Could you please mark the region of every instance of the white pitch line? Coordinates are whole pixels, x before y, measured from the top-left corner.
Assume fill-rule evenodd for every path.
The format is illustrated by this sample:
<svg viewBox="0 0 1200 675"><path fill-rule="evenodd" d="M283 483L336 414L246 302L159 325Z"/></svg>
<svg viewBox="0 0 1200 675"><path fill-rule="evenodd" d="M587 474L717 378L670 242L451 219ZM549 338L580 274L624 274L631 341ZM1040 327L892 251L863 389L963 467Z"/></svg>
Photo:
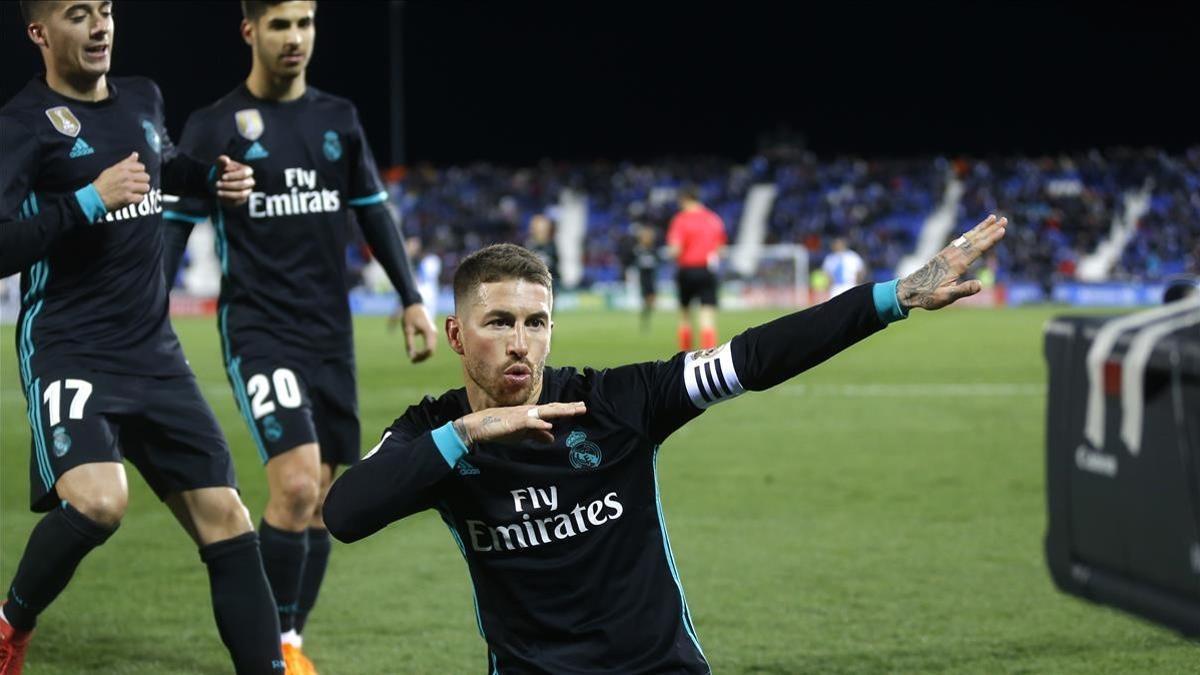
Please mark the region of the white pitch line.
<svg viewBox="0 0 1200 675"><path fill-rule="evenodd" d="M820 398L839 397L955 397L1024 397L1045 396L1046 384L1027 383L869 383L840 385L832 384L808 385L804 384L788 385L779 388L779 393L791 396L811 396Z"/></svg>

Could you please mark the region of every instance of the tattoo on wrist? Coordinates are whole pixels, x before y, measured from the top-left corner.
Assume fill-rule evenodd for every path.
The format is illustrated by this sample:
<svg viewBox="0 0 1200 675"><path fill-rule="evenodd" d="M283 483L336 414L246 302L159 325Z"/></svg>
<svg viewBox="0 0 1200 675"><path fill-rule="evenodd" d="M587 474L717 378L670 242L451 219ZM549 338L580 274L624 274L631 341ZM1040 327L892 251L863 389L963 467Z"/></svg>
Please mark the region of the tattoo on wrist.
<svg viewBox="0 0 1200 675"><path fill-rule="evenodd" d="M939 254L923 267L903 279L898 286L898 297L902 305L907 308L918 307L929 309L933 302L933 294L941 285L950 274L949 266L945 259Z"/></svg>
<svg viewBox="0 0 1200 675"><path fill-rule="evenodd" d="M461 417L452 421L452 427L461 440L468 448L472 448L474 444L469 434L467 433L466 426Z"/></svg>

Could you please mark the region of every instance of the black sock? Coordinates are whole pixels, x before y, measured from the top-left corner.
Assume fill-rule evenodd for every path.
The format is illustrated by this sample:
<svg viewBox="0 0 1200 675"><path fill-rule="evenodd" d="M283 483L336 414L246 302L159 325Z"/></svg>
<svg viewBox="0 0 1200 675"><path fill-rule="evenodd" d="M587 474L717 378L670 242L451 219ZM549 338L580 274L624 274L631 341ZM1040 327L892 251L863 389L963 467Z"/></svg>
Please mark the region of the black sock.
<svg viewBox="0 0 1200 675"><path fill-rule="evenodd" d="M33 529L8 594L8 601L3 611L10 624L20 630L33 630L38 614L51 604L69 582L80 562L89 552L106 541L116 528L107 528L85 516L64 501L61 506L46 514Z"/></svg>
<svg viewBox="0 0 1200 675"><path fill-rule="evenodd" d="M308 548L306 531L290 532L277 529L263 520L260 523L260 545L264 567L278 608L280 627L284 633L293 629L296 615L299 610L299 600L302 576Z"/></svg>
<svg viewBox="0 0 1200 675"><path fill-rule="evenodd" d="M322 582L327 568L331 547L331 540L328 530L323 528L309 528L307 532L308 538L308 551L304 567L299 597L299 610L295 616L294 628L298 633L302 633L309 613L315 605Z"/></svg>
<svg viewBox="0 0 1200 675"><path fill-rule="evenodd" d="M231 655L237 675L278 675L284 672L277 612L263 568L256 532L248 532L238 536L201 547L199 555L208 568L213 608L219 633Z"/></svg>

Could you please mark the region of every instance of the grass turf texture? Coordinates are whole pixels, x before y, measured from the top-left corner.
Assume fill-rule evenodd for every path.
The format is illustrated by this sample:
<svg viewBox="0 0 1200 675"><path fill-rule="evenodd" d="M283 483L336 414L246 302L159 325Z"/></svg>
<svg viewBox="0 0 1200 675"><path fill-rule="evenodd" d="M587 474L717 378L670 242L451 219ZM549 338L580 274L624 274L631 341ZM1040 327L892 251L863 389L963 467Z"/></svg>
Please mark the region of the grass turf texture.
<svg viewBox="0 0 1200 675"><path fill-rule="evenodd" d="M779 388L716 407L674 435L663 447L659 473L671 539L702 643L716 673L1113 673L1194 671L1197 655L1192 644L1154 626L1056 593L1043 563L1045 366L1041 354L1043 322L1061 309L924 311ZM231 669L212 620L204 569L191 542L134 471L130 469L131 503L125 522L113 540L86 559L69 588L43 616L28 659L28 675L73 674L227 673ZM485 647L476 630L471 588L461 556L441 521L428 511L352 546L336 545L320 602L308 625L305 647L323 673L476 673L485 669ZM443 342L434 362L415 367L405 362L400 334L388 334L381 319L356 321L361 415L365 447L412 402L460 383L458 360ZM11 326L0 329L0 425L2 429L0 583L8 584L36 517L27 511L29 439ZM603 366L664 357L674 349L674 315L659 312L650 335L641 335L633 314L591 312L559 315L550 363ZM214 319L186 319L175 322L194 369L234 448L243 494L256 522L265 503L265 477L222 370ZM774 313L748 312L722 316L723 336L772 317Z"/></svg>

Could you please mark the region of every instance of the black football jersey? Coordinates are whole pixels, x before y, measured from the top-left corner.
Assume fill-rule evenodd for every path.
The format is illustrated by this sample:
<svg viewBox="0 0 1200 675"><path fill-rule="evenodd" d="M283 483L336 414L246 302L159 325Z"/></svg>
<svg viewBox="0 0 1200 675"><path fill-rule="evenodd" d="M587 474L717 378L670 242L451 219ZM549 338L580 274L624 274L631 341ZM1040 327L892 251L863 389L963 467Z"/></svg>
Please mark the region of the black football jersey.
<svg viewBox="0 0 1200 675"><path fill-rule="evenodd" d="M220 207L215 200L183 200L169 209L166 217L196 223L210 218L216 230L218 255L223 275L220 297L223 336L236 352L278 349L332 355L352 352L352 331L346 279L346 247L351 238L351 207L382 203L387 196L352 102L311 87L297 100L281 102L257 99L242 85L215 103L190 115L180 142L181 150L209 162L224 154L253 168L256 185L247 204L236 208Z"/></svg>
<svg viewBox="0 0 1200 675"><path fill-rule="evenodd" d="M165 131L162 95L154 82L143 78L108 78L109 97L96 103L71 99L55 93L40 77L32 80L0 110L0 146L4 152L0 168L0 220L32 219L49 203L74 197L75 192L87 187L107 168L135 152L150 176L150 192L137 204L107 213L93 188L88 220L72 227L45 249L49 252L22 272L21 309L16 332L21 375L28 387L43 372L65 362L107 372L172 375L190 372L168 320L168 295L161 280L163 188L168 176L174 176L174 190L204 193L211 185L204 166L178 154Z"/></svg>

